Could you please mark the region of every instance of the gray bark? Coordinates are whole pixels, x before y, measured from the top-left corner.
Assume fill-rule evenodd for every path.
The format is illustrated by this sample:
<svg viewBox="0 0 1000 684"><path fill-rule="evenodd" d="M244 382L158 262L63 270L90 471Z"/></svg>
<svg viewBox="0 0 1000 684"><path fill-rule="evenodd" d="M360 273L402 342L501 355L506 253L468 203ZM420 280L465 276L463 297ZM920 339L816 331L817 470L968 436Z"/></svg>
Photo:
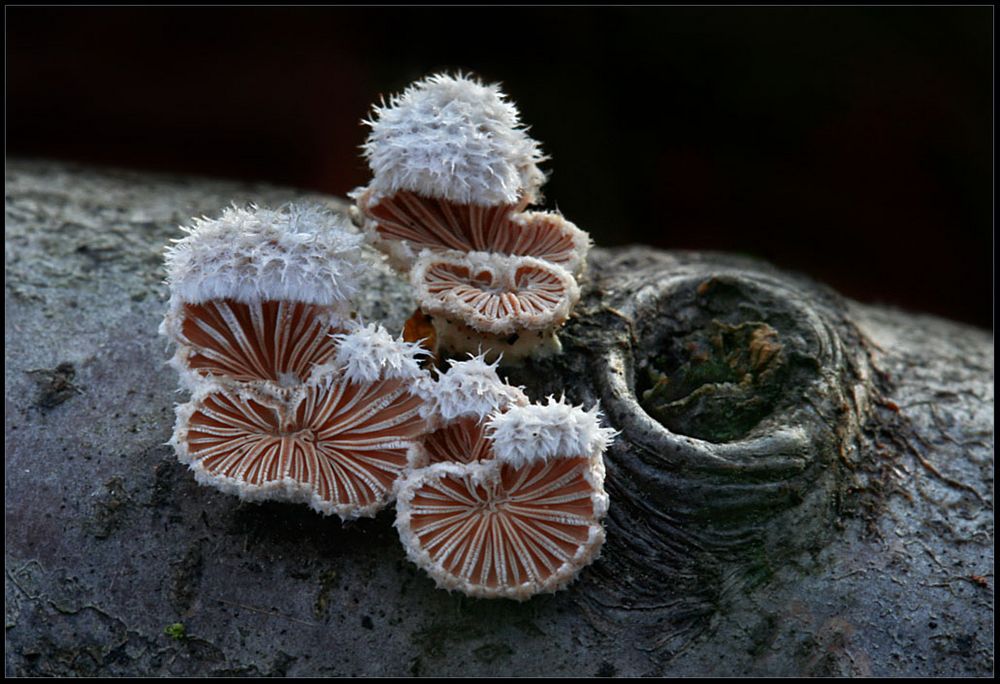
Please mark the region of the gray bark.
<svg viewBox="0 0 1000 684"><path fill-rule="evenodd" d="M407 560L392 526L393 511L348 525L290 504L249 504L196 484L168 447L178 386L157 328L165 309L161 250L191 216L216 213L229 202L271 204L307 198L343 208L339 201L272 187L84 169L53 163L12 161L6 172L5 404L6 668L7 675L891 675L988 675L993 668L993 341L990 333L940 319L854 303L812 282L754 261L720 254L595 249L583 300L562 334L563 355L509 370L536 400L552 392L589 405L600 400L608 422L622 433L606 457L611 507L603 556L566 590L522 603L470 599L443 591ZM360 314L399 330L414 305L404 285L373 253Z"/></svg>

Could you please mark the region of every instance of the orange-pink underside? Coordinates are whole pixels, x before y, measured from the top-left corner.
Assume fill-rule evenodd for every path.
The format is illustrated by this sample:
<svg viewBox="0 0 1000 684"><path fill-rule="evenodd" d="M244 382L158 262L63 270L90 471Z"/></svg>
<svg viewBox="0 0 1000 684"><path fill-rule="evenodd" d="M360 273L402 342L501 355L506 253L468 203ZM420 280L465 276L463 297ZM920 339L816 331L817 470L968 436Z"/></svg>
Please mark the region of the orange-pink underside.
<svg viewBox="0 0 1000 684"><path fill-rule="evenodd" d="M272 405L224 389L210 394L201 401L189 421L188 439L190 455L211 475L238 479L254 487L291 478L312 489L321 500L333 503L365 506L385 499L395 480L407 466L407 451L421 435L426 427L418 412L422 400L410 394L403 381L393 380L363 386L345 382L307 388L306 395L292 415L278 404Z"/></svg>
<svg viewBox="0 0 1000 684"><path fill-rule="evenodd" d="M389 197L382 198L374 206L359 201L359 207L378 224L378 234L385 239L410 241L416 248L449 249L465 252L481 251L520 256L531 256L562 265L572 262L577 256L572 234L558 218L538 213L523 223L512 220L512 215L523 211L524 205L503 205L492 207L458 204L447 200L426 198L404 190Z"/></svg>
<svg viewBox="0 0 1000 684"><path fill-rule="evenodd" d="M424 282L429 293L438 297L454 297L484 318L502 320L527 316L543 316L555 309L567 295L565 285L553 272L539 265L526 265L516 268L510 283L500 274L494 274L487 270L474 271L465 266L442 261L429 265L424 274Z"/></svg>
<svg viewBox="0 0 1000 684"><path fill-rule="evenodd" d="M292 375L301 382L307 378L314 365L328 361L336 351L336 345L329 335L343 331L333 327L327 321L328 307L294 302L268 301L250 304L227 300L211 300L200 304L185 304L181 329L182 341L191 348L186 360L189 367L200 375L211 374L242 382L265 380L275 382Z"/></svg>
<svg viewBox="0 0 1000 684"><path fill-rule="evenodd" d="M426 551L450 573L473 584L490 588L515 586L527 582L541 583L553 575L563 563L571 559L588 540L595 517L592 486L583 475L590 463L585 458L560 459L518 468L505 464L501 467L499 481L489 484L475 484L470 476L447 475L424 484L412 498L411 528Z"/></svg>

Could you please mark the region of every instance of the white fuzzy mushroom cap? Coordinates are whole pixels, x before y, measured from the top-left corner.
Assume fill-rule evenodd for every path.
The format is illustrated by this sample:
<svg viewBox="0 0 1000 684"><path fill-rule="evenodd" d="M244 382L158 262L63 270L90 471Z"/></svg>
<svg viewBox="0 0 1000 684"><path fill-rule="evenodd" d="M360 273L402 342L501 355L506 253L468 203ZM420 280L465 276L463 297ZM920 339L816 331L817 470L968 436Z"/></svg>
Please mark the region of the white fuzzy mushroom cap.
<svg viewBox="0 0 1000 684"><path fill-rule="evenodd" d="M613 429L600 427L600 413L597 405L588 411L566 403L564 397L558 400L550 396L547 404L534 404L512 407L506 412L493 414L487 424L487 433L493 441L493 447L497 460L519 467L535 462L558 458L599 457L611 443L616 433Z"/></svg>
<svg viewBox="0 0 1000 684"><path fill-rule="evenodd" d="M344 302L355 292L362 267L360 247L364 238L344 217L317 206L287 205L278 209L228 207L218 218L196 218L191 226L182 228L188 234L166 252L167 279L174 301L196 304L215 299L230 299L246 303L268 300L292 301L326 305Z"/></svg>
<svg viewBox="0 0 1000 684"><path fill-rule="evenodd" d="M428 405L440 420L447 422L463 417L482 419L496 411L527 404L529 399L521 389L510 385L501 380L497 372L498 360L491 364L485 362L485 356L481 354L464 361L452 361L449 369L438 377L437 382L425 385L429 400Z"/></svg>
<svg viewBox="0 0 1000 684"><path fill-rule="evenodd" d="M429 354L417 343L406 342L400 338L394 338L381 324L358 325L356 329L350 332L332 336L337 343L338 349L330 365L342 374L343 378L350 382L359 383L370 383L382 379L401 379L418 380L428 376L420 367L420 357ZM320 374L323 369L317 369Z"/></svg>
<svg viewBox="0 0 1000 684"><path fill-rule="evenodd" d="M372 130L363 148L374 177L370 187L377 197L392 195L401 190L460 203L484 205L515 204L522 197L534 198L545 177L536 165L543 159L538 143L529 137L520 122L518 111L496 84L487 85L462 75L436 74L413 84L400 95L393 96L388 105L374 108L373 120L367 122Z"/></svg>

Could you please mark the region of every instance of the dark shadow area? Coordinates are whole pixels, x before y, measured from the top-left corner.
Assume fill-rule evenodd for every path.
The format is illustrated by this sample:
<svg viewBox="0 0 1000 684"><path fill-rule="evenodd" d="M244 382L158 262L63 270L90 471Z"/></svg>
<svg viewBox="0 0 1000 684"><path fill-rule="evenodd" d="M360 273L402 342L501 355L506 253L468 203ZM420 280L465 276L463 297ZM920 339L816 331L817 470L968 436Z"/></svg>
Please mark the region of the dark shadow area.
<svg viewBox="0 0 1000 684"><path fill-rule="evenodd" d="M64 159L153 170L262 180L343 195L369 178L359 150L371 104L435 70L467 70L502 83L549 156L546 207L557 207L604 246L641 242L659 247L743 252L810 275L859 300L897 305L989 327L992 320L992 7L965 7L355 8L41 8L15 7L7 9L7 154Z"/></svg>

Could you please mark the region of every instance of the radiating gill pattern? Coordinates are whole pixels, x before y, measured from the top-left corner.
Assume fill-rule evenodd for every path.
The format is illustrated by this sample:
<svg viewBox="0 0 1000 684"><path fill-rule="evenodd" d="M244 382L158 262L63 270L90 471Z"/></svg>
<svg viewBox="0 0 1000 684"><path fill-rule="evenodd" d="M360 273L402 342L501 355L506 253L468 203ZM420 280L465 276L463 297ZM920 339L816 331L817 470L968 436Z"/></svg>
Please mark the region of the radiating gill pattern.
<svg viewBox="0 0 1000 684"><path fill-rule="evenodd" d="M285 487L288 500L308 499L315 509L348 517L366 514L388 502L394 482L407 467L425 424L419 413L421 401L399 380L357 384L340 381L323 382L287 392L288 396L272 401L266 397L225 389L211 392L197 402L187 422L188 459L207 479L241 483L241 490L252 495L254 488L262 491Z"/></svg>
<svg viewBox="0 0 1000 684"><path fill-rule="evenodd" d="M377 232L382 239L410 241L416 248L451 249L465 252L483 250L477 243L483 244L505 224L509 214L515 207L508 205L485 207L474 205L459 205L446 200L422 197L407 191L400 191L389 197L380 198L376 205L369 204L364 197L359 198L359 207L377 222Z"/></svg>
<svg viewBox="0 0 1000 684"><path fill-rule="evenodd" d="M422 197L410 192L403 191L381 199L373 206L359 199L359 206L377 225L376 230L380 238L387 240L404 240L410 242L418 253L421 249L494 252L508 255L537 257L576 271L580 265L589 238L578 229L558 215L544 212L522 212L524 206L502 205L497 206L463 205L442 199Z"/></svg>
<svg viewBox="0 0 1000 684"><path fill-rule="evenodd" d="M480 465L478 470L433 466L424 471L423 482L400 499L399 506L407 512L401 530L429 561L428 570L445 586L458 587L473 596L525 598L539 591L554 591L569 582L603 542L603 530L598 520L603 515L602 492L590 458L557 459L519 469L493 461Z"/></svg>
<svg viewBox="0 0 1000 684"><path fill-rule="evenodd" d="M448 425L427 435L424 441L424 445L430 464L444 462L470 463L482 460L491 460L494 456L490 441L486 438L484 422L476 417L457 418Z"/></svg>
<svg viewBox="0 0 1000 684"><path fill-rule="evenodd" d="M545 327L564 318L575 299L567 276L562 276L553 268L539 261L503 269L475 268L441 259L429 264L421 274L426 293L436 301L424 302L430 313L451 314L463 313L463 320L475 322L477 329L497 334L511 332L518 326L529 326L536 329Z"/></svg>
<svg viewBox="0 0 1000 684"><path fill-rule="evenodd" d="M241 382L264 380L283 383L305 381L315 365L328 361L337 350L329 335L343 331L331 326L328 307L295 302L266 301L249 304L228 300L211 300L200 304L184 304L179 341L188 347L185 364L198 375L213 375Z"/></svg>

